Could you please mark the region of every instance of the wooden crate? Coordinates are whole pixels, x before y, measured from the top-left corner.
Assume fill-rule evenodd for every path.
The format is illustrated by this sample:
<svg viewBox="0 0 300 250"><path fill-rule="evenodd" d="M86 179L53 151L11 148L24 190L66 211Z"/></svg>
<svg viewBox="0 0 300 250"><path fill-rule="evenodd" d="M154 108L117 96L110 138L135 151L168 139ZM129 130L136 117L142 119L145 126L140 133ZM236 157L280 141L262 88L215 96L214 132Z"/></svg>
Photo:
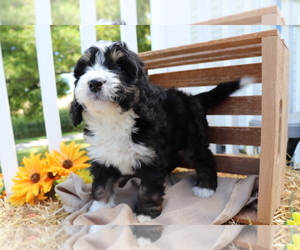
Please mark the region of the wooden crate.
<svg viewBox="0 0 300 250"><path fill-rule="evenodd" d="M188 45L141 53L139 55L146 64L147 69L154 69L193 64L262 56L262 63L258 63L201 69L187 70L174 72L153 74L149 76L153 83L166 87L212 86L222 82L234 80L244 76L254 76L258 83L262 83L262 96L247 96L231 97L222 104L209 111L209 115L262 115L262 127L211 127L209 131L210 142L220 144L244 145L261 146L261 152L260 157L219 155L215 155L217 163L217 170L221 172L248 175L255 174L259 175L259 183L258 206L257 210L244 210L234 218L242 223L263 224L270 224L273 218L274 212L278 208L284 185L284 176L286 164L287 119L288 67L288 51L277 30L271 30Z"/></svg>
<svg viewBox="0 0 300 250"><path fill-rule="evenodd" d="M197 25L251 25L255 24L268 25L285 25L285 21L284 20L281 16L279 8L275 5L274 6L270 6L253 10L240 13L226 16L209 20L195 23L193 24Z"/></svg>

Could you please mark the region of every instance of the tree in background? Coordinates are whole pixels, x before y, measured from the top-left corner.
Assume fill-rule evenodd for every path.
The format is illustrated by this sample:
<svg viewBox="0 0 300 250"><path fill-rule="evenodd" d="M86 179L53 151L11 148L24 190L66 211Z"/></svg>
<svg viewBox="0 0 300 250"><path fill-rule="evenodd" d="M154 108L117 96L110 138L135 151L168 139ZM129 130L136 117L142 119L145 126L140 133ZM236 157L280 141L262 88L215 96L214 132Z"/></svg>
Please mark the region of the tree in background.
<svg viewBox="0 0 300 250"><path fill-rule="evenodd" d="M37 61L34 32L34 26L25 25L15 26L10 26L0 26L0 38L2 50L5 74L12 116L23 112L29 119L42 116L41 96L38 72ZM61 26L61 30L59 27L53 27L52 37L53 43L55 67L55 72L57 83L57 91L59 97L64 96L69 88L67 81L62 77L62 73L71 71L74 64L78 58L80 53L79 46L79 40L78 27L74 26Z"/></svg>
<svg viewBox="0 0 300 250"><path fill-rule="evenodd" d="M13 116L24 113L27 118L32 119L37 117L42 118L41 94L40 89L37 62L34 28L34 1L30 0L1 0L0 10L1 24L8 24L0 26L0 40L2 49L3 59L11 112ZM80 20L78 0L51 0L52 16L53 24L51 28L53 51L58 97L64 96L68 92L69 86L64 74L72 72L74 65L80 56L80 37L78 24ZM119 0L96 0L97 10L97 17L109 20L120 20L120 15ZM106 40L120 40L120 27L111 25L96 25L97 39ZM137 26L139 51L145 51L150 49L149 33L150 31L149 26L143 25ZM149 10L149 1L138 1L139 23L146 24ZM13 25L11 24L29 24L31 25ZM68 25L57 25L59 24L70 24Z"/></svg>
<svg viewBox="0 0 300 250"><path fill-rule="evenodd" d="M80 17L79 0L51 0L51 4L52 24L55 25L76 25L80 24Z"/></svg>
<svg viewBox="0 0 300 250"><path fill-rule="evenodd" d="M54 25L76 25L80 24L80 17L79 0L51 0L52 17L52 21ZM120 20L120 0L96 0L96 8L95 13L91 14L96 14L97 20L103 19L105 20L109 20L113 21Z"/></svg>
<svg viewBox="0 0 300 250"><path fill-rule="evenodd" d="M151 50L150 26L148 25L151 23L150 18L150 0L137 0L137 4L138 22L137 30L138 44L138 51L141 52L147 51Z"/></svg>
<svg viewBox="0 0 300 250"><path fill-rule="evenodd" d="M35 19L34 0L1 0L0 5L0 25L35 25ZM79 0L51 0L51 5L52 25L80 25L80 17ZM96 0L96 13L97 19L116 20L120 20L120 0ZM150 0L137 0L138 24L143 25L150 25Z"/></svg>
<svg viewBox="0 0 300 250"><path fill-rule="evenodd" d="M96 0L96 15L98 20L101 19L116 21L121 19L120 8L120 1L118 0Z"/></svg>
<svg viewBox="0 0 300 250"><path fill-rule="evenodd" d="M37 67L36 51L35 47L34 28L33 26L28 26L24 25L22 26L0 26L0 38L2 50L5 74L9 99L12 114L15 114L18 110L23 110L25 114L39 113L41 109L39 106L41 98L39 87L39 83Z"/></svg>
<svg viewBox="0 0 300 250"><path fill-rule="evenodd" d="M34 5L34 1L32 0L1 0L0 3L0 24L3 25L34 25L35 23Z"/></svg>
<svg viewBox="0 0 300 250"><path fill-rule="evenodd" d="M10 105L12 114L15 115L21 112L25 114L30 119L37 116L42 117L41 95L39 81L37 61L34 32L34 26L25 25L19 26L10 26L0 26L0 38L3 56L4 66ZM79 27L76 25L61 25L57 26L51 26L52 39L54 58L55 71L57 86L58 97L64 96L67 92L69 88L67 79L63 77L64 73L68 73L72 72L74 65L80 56L80 44ZM106 40L120 40L119 30L119 26L97 26L97 30L101 35L101 39Z"/></svg>

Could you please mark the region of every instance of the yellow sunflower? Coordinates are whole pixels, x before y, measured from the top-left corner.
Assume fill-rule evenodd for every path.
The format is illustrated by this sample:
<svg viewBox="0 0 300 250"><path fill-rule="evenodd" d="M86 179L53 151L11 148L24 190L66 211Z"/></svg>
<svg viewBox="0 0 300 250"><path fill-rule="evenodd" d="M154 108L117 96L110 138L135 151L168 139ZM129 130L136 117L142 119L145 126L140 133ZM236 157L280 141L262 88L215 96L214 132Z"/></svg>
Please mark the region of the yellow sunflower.
<svg viewBox="0 0 300 250"><path fill-rule="evenodd" d="M60 148L60 152L55 151L53 150L51 154L47 153L46 154L47 159L49 167L47 172L51 172L55 177L58 173L59 176L65 176L69 175L70 172L75 172L81 169L87 168L91 165L85 162L89 161L89 157L85 155L86 151L82 150L80 150L80 145L75 145L74 141L70 142L72 143L67 144L64 142L61 143Z"/></svg>
<svg viewBox="0 0 300 250"><path fill-rule="evenodd" d="M77 175L81 177L86 184L94 182L93 181L93 179L89 170L85 169L83 169L81 170L76 172Z"/></svg>
<svg viewBox="0 0 300 250"><path fill-rule="evenodd" d="M288 220L287 223L287 225L300 225L300 213L294 212L292 215L292 220Z"/></svg>
<svg viewBox="0 0 300 250"><path fill-rule="evenodd" d="M4 174L0 173L0 199L5 197L6 196L5 187L4 189L3 175Z"/></svg>
<svg viewBox="0 0 300 250"><path fill-rule="evenodd" d="M80 170L75 172L75 174L82 178L82 180L85 182L83 183L89 184L87 183L92 183L93 179L89 170L87 169L82 169ZM57 180L57 184L58 182L59 184L64 182L68 177L66 176L61 176L61 178Z"/></svg>
<svg viewBox="0 0 300 250"><path fill-rule="evenodd" d="M300 250L300 235L296 234L295 233L292 237L293 244L288 244L287 247L288 250Z"/></svg>
<svg viewBox="0 0 300 250"><path fill-rule="evenodd" d="M43 194L42 193L37 195L38 196L33 196L32 199L30 199L28 200L26 195L18 195L18 193L15 193L11 195L8 201L11 205L15 206L24 205L26 203L27 203L33 206L34 205L39 201L45 199L49 198Z"/></svg>
<svg viewBox="0 0 300 250"><path fill-rule="evenodd" d="M50 191L54 180L48 177L47 164L45 159L41 159L41 154L34 155L34 153L31 153L29 158L25 157L23 158L24 167L19 167L17 174L13 180L14 184L12 190L15 194L11 195L8 201L13 205L17 206L18 205L23 205L24 203L28 203L32 205L38 200L47 198L43 195Z"/></svg>

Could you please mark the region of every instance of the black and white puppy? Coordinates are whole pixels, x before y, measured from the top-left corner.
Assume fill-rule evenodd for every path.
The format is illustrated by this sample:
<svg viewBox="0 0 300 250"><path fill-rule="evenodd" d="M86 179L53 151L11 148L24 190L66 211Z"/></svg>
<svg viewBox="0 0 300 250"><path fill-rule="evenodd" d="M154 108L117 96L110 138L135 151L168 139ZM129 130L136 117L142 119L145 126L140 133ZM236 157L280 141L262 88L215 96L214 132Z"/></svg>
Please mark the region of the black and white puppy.
<svg viewBox="0 0 300 250"><path fill-rule="evenodd" d="M213 196L217 187L216 163L210 150L207 132L208 126L206 116L207 110L220 103L242 86L253 82L253 78L245 77L239 80L220 84L210 91L193 96L173 88L165 89L150 82L143 64L138 55L128 49L124 42L115 42L110 44L100 43L87 49L77 63L74 70L75 82L74 99L71 105L70 111L72 122L76 126L85 120L84 138L89 145L88 153L92 161L91 171L94 178L92 186L92 195L95 200L89 211L92 211L102 207L115 207L114 196L114 190L121 176L125 175L138 174L141 179L141 185L139 189L135 211L138 222L145 222L160 215L162 210L165 178L168 173L178 166L179 159L178 152L182 151L185 158L196 170L196 181L192 190L193 194L199 197L206 198Z"/></svg>

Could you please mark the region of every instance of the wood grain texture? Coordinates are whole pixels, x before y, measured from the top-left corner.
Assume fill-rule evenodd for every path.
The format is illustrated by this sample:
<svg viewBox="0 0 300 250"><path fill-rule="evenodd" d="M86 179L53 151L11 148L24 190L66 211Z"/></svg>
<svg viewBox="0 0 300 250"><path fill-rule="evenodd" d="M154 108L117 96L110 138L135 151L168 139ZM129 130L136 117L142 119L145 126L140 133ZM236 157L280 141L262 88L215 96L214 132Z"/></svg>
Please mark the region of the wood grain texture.
<svg viewBox="0 0 300 250"><path fill-rule="evenodd" d="M261 83L261 63L254 63L252 64L247 64L230 66L201 69L189 70L173 72L157 74L150 75L151 82L167 88L174 87L178 88L181 87L209 86L238 79L245 76L251 76L255 77L257 83Z"/></svg>
<svg viewBox="0 0 300 250"><path fill-rule="evenodd" d="M220 172L236 174L247 175L258 175L259 173L259 166L260 158L252 157L236 156L224 155L216 154L215 157L217 165L217 171Z"/></svg>
<svg viewBox="0 0 300 250"><path fill-rule="evenodd" d="M263 46L262 64L262 80L263 84L262 93L262 134L261 151L260 174L259 191L258 212L257 219L267 225L271 222L276 209L279 205L281 195L283 190L284 182L284 174L286 166L286 161L287 121L287 81L288 63L286 47L278 37L265 37L262 42Z"/></svg>
<svg viewBox="0 0 300 250"><path fill-rule="evenodd" d="M237 215L233 217L233 220L239 223L243 224L258 225L263 225L257 219L257 214L256 210L249 208L243 208ZM249 247L248 245L247 247Z"/></svg>
<svg viewBox="0 0 300 250"><path fill-rule="evenodd" d="M275 5L274 6L270 6L253 10L247 11L240 13L226 16L209 20L200 22L192 23L195 25L251 25L255 24L272 25L282 25L284 24L281 18L280 17L280 12L279 8ZM275 15L279 17L274 19L274 17L269 17L271 15ZM268 16L268 19L264 19L265 16Z"/></svg>
<svg viewBox="0 0 300 250"><path fill-rule="evenodd" d="M217 166L216 168L217 172L245 175L258 175L259 173L259 166L260 158L256 157L246 156L228 155L220 154L216 154L214 155L216 162ZM181 151L179 154L180 159L180 163L179 166L183 168L193 169L189 162L185 161L185 160Z"/></svg>
<svg viewBox="0 0 300 250"><path fill-rule="evenodd" d="M262 37L275 36L279 36L277 29L259 32L238 36L209 41L205 42L197 43L175 47L164 49L139 53L140 58L145 62L155 59L160 58L173 57L178 55L187 54L192 54L192 53L208 51L213 50L219 50L250 45L261 44Z"/></svg>
<svg viewBox="0 0 300 250"><path fill-rule="evenodd" d="M280 228L272 226L271 226L258 226L257 229L257 245L258 245L264 249L272 249L273 244L276 231Z"/></svg>
<svg viewBox="0 0 300 250"><path fill-rule="evenodd" d="M227 99L221 104L217 106L212 109L208 110L208 115L261 115L261 103L262 97L260 96L243 96L239 97L230 97Z"/></svg>
<svg viewBox="0 0 300 250"><path fill-rule="evenodd" d="M243 208L237 215L233 217L233 220L239 223L244 224L249 224L257 226L246 227L240 234L233 242L236 246L241 247L246 249L261 250L266 250L273 249L273 244L276 232L281 228L272 225L265 225L258 221L256 211L250 208Z"/></svg>
<svg viewBox="0 0 300 250"><path fill-rule="evenodd" d="M210 128L209 126L208 134L210 143L221 144L242 145L260 146L261 140L261 128L259 127L223 127L211 126Z"/></svg>
<svg viewBox="0 0 300 250"><path fill-rule="evenodd" d="M255 226L252 227L245 227L240 233L233 241L232 244L238 249L242 248L243 249L248 249L257 250L255 249L257 237L257 230Z"/></svg>
<svg viewBox="0 0 300 250"><path fill-rule="evenodd" d="M241 46L237 46L228 48L210 50L202 51L195 51L191 53L183 53L179 55L171 56L156 57L156 58L148 60L143 60L147 69L166 68L166 67L186 65L192 64L209 62L245 58L261 56L261 44L259 43L257 44L253 44Z"/></svg>
<svg viewBox="0 0 300 250"><path fill-rule="evenodd" d="M258 82L262 82L262 96L240 96L230 97L220 105L208 111L208 115L262 115L262 128L218 127L211 127L209 131L210 141L220 144L248 145L261 146L261 153L260 158L252 157L221 155L215 155L217 166L217 171L228 173L249 175L254 174L259 176L258 212L252 210L247 214L240 213L237 217L241 218L250 214L252 223L257 224L270 224L273 218L274 213L279 204L284 185L284 180L287 133L287 127L288 53L285 43L281 40L277 30L270 30L244 35L160 50L140 53L141 59L145 61L149 68L163 68L171 66L184 65L195 63L214 61L236 58L245 58L257 55L262 55L262 63L203 69L199 69L153 75L149 76L153 82L164 87L187 87L215 85L221 82L229 81L245 75L252 75L256 77ZM183 166L188 167L183 161ZM247 223L247 219L242 222Z"/></svg>
<svg viewBox="0 0 300 250"><path fill-rule="evenodd" d="M232 242L237 249L243 248L241 249L263 250L267 250L274 249L273 244L273 243L275 236L276 231L280 230L279 226L273 226L257 225L255 226L245 227L239 235L235 238L233 242ZM249 219L252 218L255 220L256 215L254 214L252 210L247 209L248 210L244 211L243 210L244 220L247 223L243 223L241 220L240 222L244 224L249 224ZM261 236L261 239L267 239L263 242L260 242L259 239ZM258 223L250 223L253 224L260 224ZM236 218L235 216L234 219ZM239 216L238 219L240 218Z"/></svg>
<svg viewBox="0 0 300 250"><path fill-rule="evenodd" d="M264 25L284 25L285 23L284 19L281 17L279 13L270 13L272 14L263 15L261 18L261 24Z"/></svg>

